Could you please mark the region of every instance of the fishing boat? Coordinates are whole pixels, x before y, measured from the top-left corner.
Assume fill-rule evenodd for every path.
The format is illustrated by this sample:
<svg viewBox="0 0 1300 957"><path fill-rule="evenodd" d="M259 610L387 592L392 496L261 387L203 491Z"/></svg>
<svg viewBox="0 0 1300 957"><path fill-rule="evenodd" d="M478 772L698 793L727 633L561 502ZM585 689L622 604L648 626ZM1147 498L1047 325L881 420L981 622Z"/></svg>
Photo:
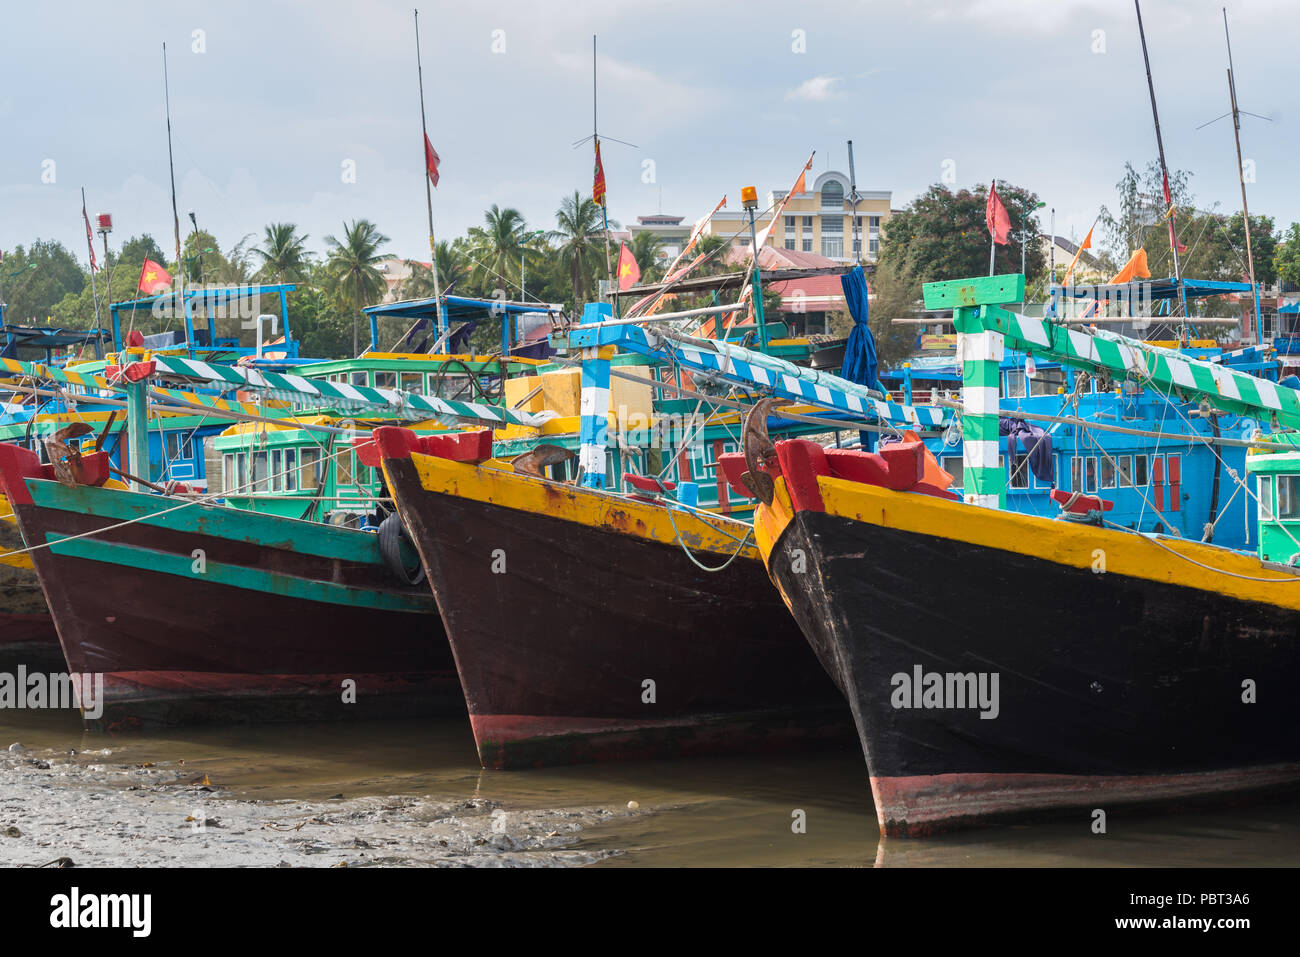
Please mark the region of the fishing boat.
<svg viewBox="0 0 1300 957"><path fill-rule="evenodd" d="M850 729L844 703L769 586L749 536L745 498L724 487L712 504L726 503L732 517L702 511L700 493L717 488L716 457L739 447L738 424L721 423L701 441L687 430L676 449L656 459L677 471L649 471L640 448L625 456L612 397L613 347L654 359L702 387L761 382L787 399L777 414L785 428L805 433L857 428L865 417L941 429L945 412L899 408L863 385L833 404L816 371L721 340L682 335L666 341L632 323L614 320L608 304L597 303L567 333L567 345L584 351L577 475L569 461L491 459L486 445L465 445L394 429L375 429L372 450L426 569L457 663L481 762L488 768L520 768L570 762L785 748L841 738ZM801 413L816 411L822 417L802 422Z"/></svg>
<svg viewBox="0 0 1300 957"><path fill-rule="evenodd" d="M31 450L6 445L5 488L29 551L53 616L69 669L105 674L105 709L97 724L115 728L139 723L464 712L463 700L432 596L423 582L416 553L384 516L392 511L361 479L353 457L359 413L442 432L449 421L534 425L539 419L486 404L445 399L424 389L457 392L468 380L490 391L511 372L535 368L537 360L371 353L359 360L295 365L294 371L274 372L269 364L225 364L187 355L184 348L155 352L131 346L113 359L122 375L114 381L126 394L131 490L105 487L110 453L96 446L69 446L44 462ZM138 480L144 466L142 402L210 408L258 426L234 429L230 450L206 447L217 485L204 498ZM321 505L322 479L344 471L351 475L352 505L302 512L303 503ZM268 434L292 436L298 444L270 446ZM387 375L422 392L385 388ZM194 609L222 609L204 619ZM235 402L219 396L233 392L246 398Z"/></svg>
<svg viewBox="0 0 1300 957"><path fill-rule="evenodd" d="M951 310L964 340L965 500L958 499L921 443L882 448L878 454L825 448L803 440L765 442L758 415L746 454L723 459L729 479L756 491L755 538L772 579L808 641L850 703L864 752L881 833L904 836L1052 814L1072 816L1095 826L1136 807L1239 798L1300 785L1300 754L1293 740L1300 680L1300 575L1275 542L1252 554L1174 535L1115 526L1105 496L1058 490L1057 503L1072 506L1053 519L1006 510L1006 472L997 464L998 367L1006 347L1257 419L1261 449L1280 451L1270 434L1300 424L1300 392L1272 382L1125 338L1073 331L1005 308L1024 299L1022 275L925 284L926 308ZM1280 483L1258 484L1272 515L1292 506Z"/></svg>
<svg viewBox="0 0 1300 957"><path fill-rule="evenodd" d="M1059 490L1106 497L1109 522L1129 528L1213 541L1231 548L1248 549L1255 545L1252 502L1230 476L1244 474L1249 439L1261 425L1256 415L1211 413L1195 400L1185 400L1106 373L1090 374L1021 350L1007 349L996 370L1000 389L998 443L999 464L1006 472L1006 508L1028 514L1053 517L1060 510L1051 495ZM1116 323L1109 328L1121 335L1139 333L1143 342L1277 383L1280 373L1273 349L1266 345L1227 350L1211 339L1193 339L1182 345L1169 327L1182 321L1158 317L1136 320L1145 328L1135 329L1133 323ZM961 364L955 354L916 357L880 374L881 382L899 403L947 402L957 407L962 380ZM1144 297L1154 312L1168 305L1181 290L1188 300L1249 292L1249 284L1167 279L1148 282ZM952 479L954 492L963 488L963 442L959 426L925 442ZM1087 286L1090 302L1118 299L1123 287ZM1092 320L1070 321L1078 327L1096 320L1096 309L1084 306Z"/></svg>

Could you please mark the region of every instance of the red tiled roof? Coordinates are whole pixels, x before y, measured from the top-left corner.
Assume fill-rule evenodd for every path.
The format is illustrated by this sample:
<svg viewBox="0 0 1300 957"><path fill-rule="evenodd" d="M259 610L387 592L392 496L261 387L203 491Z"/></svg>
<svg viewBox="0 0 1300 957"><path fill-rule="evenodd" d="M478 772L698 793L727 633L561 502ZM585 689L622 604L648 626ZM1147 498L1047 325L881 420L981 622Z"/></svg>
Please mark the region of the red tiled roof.
<svg viewBox="0 0 1300 957"><path fill-rule="evenodd" d="M844 263L816 254L766 245L759 251L759 269L790 268L848 268ZM724 254L724 262L731 264L748 263L749 255L747 246L733 246Z"/></svg>
<svg viewBox="0 0 1300 957"><path fill-rule="evenodd" d="M829 275L807 277L768 284L766 288L780 292L784 301L792 303L800 298L836 297L843 305L843 287L839 276Z"/></svg>

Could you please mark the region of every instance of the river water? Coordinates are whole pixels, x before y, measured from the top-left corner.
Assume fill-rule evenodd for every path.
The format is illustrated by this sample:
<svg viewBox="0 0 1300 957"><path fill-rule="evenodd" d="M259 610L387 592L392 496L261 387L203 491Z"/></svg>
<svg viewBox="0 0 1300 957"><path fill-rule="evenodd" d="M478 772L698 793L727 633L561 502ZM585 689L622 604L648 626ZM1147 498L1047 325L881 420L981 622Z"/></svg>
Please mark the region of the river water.
<svg viewBox="0 0 1300 957"><path fill-rule="evenodd" d="M31 865L68 857L79 865L246 864L269 866L464 865L719 866L1089 866L1134 865L1283 866L1300 864L1300 800L1165 816L1111 816L1105 835L1092 834L1089 820L982 830L916 841L879 839L861 752L854 748L798 754L623 763L508 772L480 770L465 719L244 727L205 727L116 735L84 733L73 712L9 712L0 716L0 749L0 863ZM806 828L795 833L800 811Z"/></svg>

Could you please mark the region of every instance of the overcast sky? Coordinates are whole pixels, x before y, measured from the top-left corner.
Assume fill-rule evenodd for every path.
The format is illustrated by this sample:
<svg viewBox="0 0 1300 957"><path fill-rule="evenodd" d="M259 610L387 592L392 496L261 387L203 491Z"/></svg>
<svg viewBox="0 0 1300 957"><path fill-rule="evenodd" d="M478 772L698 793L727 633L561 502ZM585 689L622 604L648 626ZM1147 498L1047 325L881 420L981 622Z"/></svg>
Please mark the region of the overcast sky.
<svg viewBox="0 0 1300 957"><path fill-rule="evenodd" d="M816 171L847 168L846 139L854 140L859 188L891 190L898 208L951 170L960 188L996 178L1031 188L1057 210L1057 232L1079 238L1114 192L1125 159L1141 166L1156 153L1133 4L1124 0L875 0L868 2L654 2L650 0L495 0L491 3L424 3L420 9L430 136L443 161L433 209L440 239L462 234L491 203L520 208L534 228L550 228L561 197L591 187L591 147L570 145L591 132L591 36L599 34L600 122L605 141L610 216L625 223L661 209L694 220L725 194L736 209L741 185L787 189L811 149ZM144 231L172 249L161 45L168 47L179 206L185 230L187 209L227 247L272 221L296 222L318 251L346 218L369 217L390 237L393 254L428 258L411 0L224 0L219 2L5 3L0 14L0 249L42 238L61 240L84 260L79 188L85 186L90 214L113 212L116 243ZM1196 129L1228 109L1223 24L1219 0L1144 0L1143 12L1169 164L1194 171L1191 187L1201 207L1240 208L1230 120ZM1249 204L1284 225L1300 219L1300 184L1293 172L1300 138L1284 106L1300 80L1300 4L1292 0L1234 0L1228 6L1241 107L1273 120L1243 120L1243 154L1255 164Z"/></svg>

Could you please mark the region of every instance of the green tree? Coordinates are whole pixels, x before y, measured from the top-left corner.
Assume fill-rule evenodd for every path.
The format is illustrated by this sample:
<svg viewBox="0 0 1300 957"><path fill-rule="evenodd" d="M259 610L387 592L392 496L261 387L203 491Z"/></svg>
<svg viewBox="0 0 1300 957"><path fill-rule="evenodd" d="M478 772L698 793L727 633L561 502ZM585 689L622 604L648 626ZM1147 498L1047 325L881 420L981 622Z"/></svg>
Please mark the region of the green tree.
<svg viewBox="0 0 1300 957"><path fill-rule="evenodd" d="M593 298L594 279L606 274L604 255L604 226L602 209L589 197L584 197L576 190L571 197L565 197L556 213L557 226L548 236L558 244L558 259L570 276L574 308ZM610 222L610 228L615 228L618 223Z"/></svg>
<svg viewBox="0 0 1300 957"><path fill-rule="evenodd" d="M522 214L515 208L501 208L495 203L485 213L483 227L471 227L468 231L473 260L471 269L478 283L485 288L501 288L518 280L521 254L525 247L526 222Z"/></svg>
<svg viewBox="0 0 1300 957"><path fill-rule="evenodd" d="M379 251L390 240L369 220L361 219L345 224L342 241L331 235L325 237L330 253L328 263L333 290L340 302L352 307L352 355L360 354L359 327L361 311L365 305L378 302L386 292L386 283L376 265L383 257Z"/></svg>
<svg viewBox="0 0 1300 957"><path fill-rule="evenodd" d="M252 247L250 251L260 264L257 276L267 279L273 279L276 283L299 282L304 278L311 257L305 246L308 235L298 233L296 225L291 223L272 223L265 226L261 245Z"/></svg>
<svg viewBox="0 0 1300 957"><path fill-rule="evenodd" d="M47 322L52 316L53 307L69 294L76 295L89 283L88 275L69 251L59 242L38 240L26 248L20 245L11 252L5 253L0 264L0 291L6 304L4 312L6 322L39 324Z"/></svg>
<svg viewBox="0 0 1300 957"><path fill-rule="evenodd" d="M1278 281L1292 287L1300 286L1300 223L1293 223L1288 227L1277 246L1274 256L1274 266Z"/></svg>
<svg viewBox="0 0 1300 957"><path fill-rule="evenodd" d="M629 248L641 271L641 282L646 283L657 282L662 277L667 263L662 250L663 243L661 238L647 229L633 235Z"/></svg>
<svg viewBox="0 0 1300 957"><path fill-rule="evenodd" d="M937 183L891 218L884 227L879 263L889 263L900 276L909 276L928 282L989 275L990 236L986 223L987 186L979 185L973 190L964 189L954 192ZM1037 195L1019 186L1000 184L997 192L1009 215L1011 226L1010 242L995 247L995 274L1021 272L1022 243L1028 282L1043 274L1047 262L1040 243L1033 241L1039 233L1036 220Z"/></svg>

